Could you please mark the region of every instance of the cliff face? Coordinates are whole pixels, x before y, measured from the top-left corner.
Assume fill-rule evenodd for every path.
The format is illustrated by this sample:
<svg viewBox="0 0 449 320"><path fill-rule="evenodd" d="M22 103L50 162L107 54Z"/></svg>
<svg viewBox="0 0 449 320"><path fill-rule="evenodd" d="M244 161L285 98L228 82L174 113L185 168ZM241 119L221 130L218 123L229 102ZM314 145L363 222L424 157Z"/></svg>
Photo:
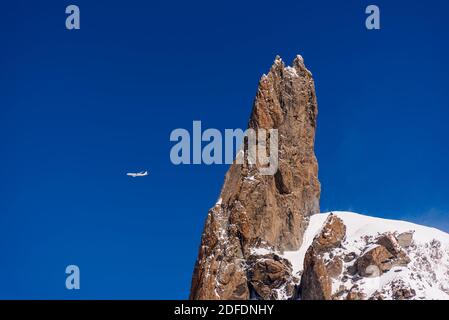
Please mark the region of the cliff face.
<svg viewBox="0 0 449 320"><path fill-rule="evenodd" d="M248 126L258 132L259 129L278 129L278 171L273 175L260 175L261 164L250 165L245 160L243 164L234 163L227 172L219 200L215 206L209 210L202 237L199 252L193 275L190 299L244 299L255 298L272 299L291 298L296 297L299 279L293 274L291 262L275 252L291 251L300 249L309 216L319 212L320 185L318 179L318 166L314 151L317 105L312 75L305 67L302 57L297 56L290 68L277 56L268 74L261 77Z"/></svg>

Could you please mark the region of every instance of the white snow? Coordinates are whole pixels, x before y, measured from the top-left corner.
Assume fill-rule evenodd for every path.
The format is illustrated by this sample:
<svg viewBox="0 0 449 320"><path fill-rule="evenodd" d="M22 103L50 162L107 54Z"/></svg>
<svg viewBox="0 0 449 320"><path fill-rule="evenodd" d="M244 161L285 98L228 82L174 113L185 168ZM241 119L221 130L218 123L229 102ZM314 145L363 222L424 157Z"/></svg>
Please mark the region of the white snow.
<svg viewBox="0 0 449 320"><path fill-rule="evenodd" d="M299 54L298 55L297 53L296 58L302 62L304 62L304 61L303 57Z"/></svg>
<svg viewBox="0 0 449 320"><path fill-rule="evenodd" d="M442 241L449 244L449 234L441 231L435 228L419 225L405 221L385 219L363 215L351 212L332 212L336 215L341 218L346 226L347 238L358 238L366 235L371 236L375 236L380 233L391 232L396 232L400 233L410 231L415 231L413 238L416 243L425 243L435 239ZM318 216L325 216L324 220L330 213L323 213L311 217L311 220L318 219Z"/></svg>
<svg viewBox="0 0 449 320"><path fill-rule="evenodd" d="M299 250L295 251L285 251L282 256L291 262L294 276L295 275L303 270L303 262L305 254L307 250L310 246L314 238L320 231L328 215L329 214L316 214L311 217L309 224L307 228L303 238L303 243Z"/></svg>
<svg viewBox="0 0 449 320"><path fill-rule="evenodd" d="M247 177L246 176L245 180L252 181L256 181L256 179L254 175L251 176Z"/></svg>
<svg viewBox="0 0 449 320"><path fill-rule="evenodd" d="M298 77L298 75L296 69L292 67L288 66L283 70L286 70L291 76Z"/></svg>
<svg viewBox="0 0 449 320"><path fill-rule="evenodd" d="M252 248L251 250L251 254L263 256L268 254L273 253L273 250L271 250L267 248L260 247L258 248Z"/></svg>

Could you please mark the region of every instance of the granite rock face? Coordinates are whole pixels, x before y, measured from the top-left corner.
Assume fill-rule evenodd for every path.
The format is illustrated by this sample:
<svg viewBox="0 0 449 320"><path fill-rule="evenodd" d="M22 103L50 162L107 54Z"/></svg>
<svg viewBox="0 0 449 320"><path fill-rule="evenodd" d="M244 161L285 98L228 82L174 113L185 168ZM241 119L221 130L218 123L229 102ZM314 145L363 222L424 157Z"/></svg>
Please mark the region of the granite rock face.
<svg viewBox="0 0 449 320"><path fill-rule="evenodd" d="M307 251L304 260L304 269L301 281L301 285L302 299L307 300L330 300L332 295L332 283L331 278L337 278L342 271L343 266L342 261L339 257L335 257L326 263L325 255L329 256L329 252L336 248L338 248L345 237L346 233L346 226L340 218L331 214L325 222L321 231L314 239L312 244Z"/></svg>
<svg viewBox="0 0 449 320"><path fill-rule="evenodd" d="M299 280L291 274L291 268L288 263L275 255L267 257L263 251L269 249L279 252L287 250L296 250L301 247L303 234L307 226L309 216L319 211L320 184L318 180L318 166L314 151L316 121L318 112L313 77L305 67L302 57L296 56L291 67L285 65L281 58L277 57L267 75L263 75L259 83L248 126L258 132L259 129L278 129L278 171L273 175L260 175L261 164L235 163L231 165L226 175L219 202L210 209L205 224L198 256L193 275L190 295L190 299L287 299L296 297ZM269 136L265 144L269 144Z"/></svg>

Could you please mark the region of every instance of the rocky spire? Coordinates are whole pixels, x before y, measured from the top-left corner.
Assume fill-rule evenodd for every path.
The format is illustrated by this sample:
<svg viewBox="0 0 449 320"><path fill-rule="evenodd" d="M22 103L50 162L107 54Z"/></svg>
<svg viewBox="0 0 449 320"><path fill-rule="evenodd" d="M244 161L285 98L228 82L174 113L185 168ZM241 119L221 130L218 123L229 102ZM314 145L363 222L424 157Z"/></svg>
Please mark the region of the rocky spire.
<svg viewBox="0 0 449 320"><path fill-rule="evenodd" d="M291 298L296 295L298 279L293 275L290 262L264 249L271 249L279 252L298 249L302 242L302 237L310 215L319 212L320 185L318 179L318 166L314 151L317 105L313 78L305 66L302 57L298 55L293 62L292 67L286 66L278 55L267 75L263 75L260 81L248 126L256 131L262 129L278 129L279 162L277 172L273 175L260 175L259 165L241 164L234 163L227 172L219 201L208 213L193 276L190 299L244 299L255 298L272 299Z"/></svg>

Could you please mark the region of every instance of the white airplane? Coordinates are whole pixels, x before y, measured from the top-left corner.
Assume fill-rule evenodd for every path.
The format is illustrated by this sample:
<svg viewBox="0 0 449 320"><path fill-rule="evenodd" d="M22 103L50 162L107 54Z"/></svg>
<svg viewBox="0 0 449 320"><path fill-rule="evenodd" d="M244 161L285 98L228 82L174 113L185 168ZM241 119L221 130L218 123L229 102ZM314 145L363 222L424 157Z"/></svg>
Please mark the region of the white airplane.
<svg viewBox="0 0 449 320"><path fill-rule="evenodd" d="M143 171L145 172L141 171L143 172L133 173L127 173L127 176L134 177L141 177L146 176L148 175L148 171Z"/></svg>

